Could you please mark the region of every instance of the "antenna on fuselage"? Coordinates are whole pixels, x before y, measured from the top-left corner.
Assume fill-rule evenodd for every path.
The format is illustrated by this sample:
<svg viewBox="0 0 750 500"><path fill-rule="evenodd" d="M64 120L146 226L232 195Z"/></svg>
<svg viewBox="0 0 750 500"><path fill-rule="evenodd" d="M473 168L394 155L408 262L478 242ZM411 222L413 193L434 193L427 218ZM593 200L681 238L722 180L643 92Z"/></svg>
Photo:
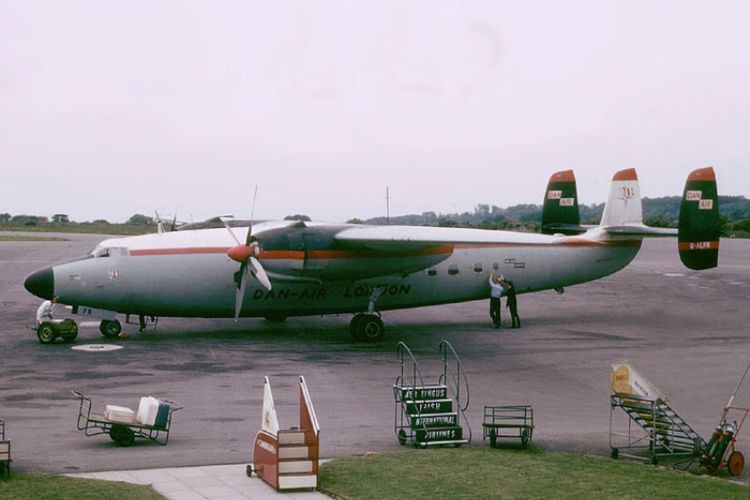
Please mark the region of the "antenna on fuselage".
<svg viewBox="0 0 750 500"><path fill-rule="evenodd" d="M389 205L390 201L389 188L390 187L386 186L386 198L385 196L386 202L386 213L387 225L390 225L390 214Z"/></svg>

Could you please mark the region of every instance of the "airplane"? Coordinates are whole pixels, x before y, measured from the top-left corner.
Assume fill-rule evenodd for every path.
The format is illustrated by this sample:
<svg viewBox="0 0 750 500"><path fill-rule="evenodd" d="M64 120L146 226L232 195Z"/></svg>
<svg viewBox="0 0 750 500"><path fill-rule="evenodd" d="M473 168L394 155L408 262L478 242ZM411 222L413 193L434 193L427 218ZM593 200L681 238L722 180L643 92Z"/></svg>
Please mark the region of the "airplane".
<svg viewBox="0 0 750 500"><path fill-rule="evenodd" d="M542 234L466 228L361 225L295 221L268 221L239 224L226 218L184 226L182 230L104 240L83 258L37 270L25 278L24 287L34 295L72 306L74 314L101 320L99 329L105 337L116 337L122 329L116 314L168 317L232 318L263 317L277 322L291 316L353 314L348 330L355 340L375 342L383 339L385 330L380 311L486 299L489 295L489 276L494 273L514 282L518 294L573 286L607 276L625 267L637 255L644 237L677 237L680 257L685 266L699 271L718 265L719 235L718 199L714 169L710 166L690 172L682 196L678 229L644 226L637 172L632 168L614 173L609 194L599 226L580 225L575 177L571 169L552 174L543 199Z"/></svg>

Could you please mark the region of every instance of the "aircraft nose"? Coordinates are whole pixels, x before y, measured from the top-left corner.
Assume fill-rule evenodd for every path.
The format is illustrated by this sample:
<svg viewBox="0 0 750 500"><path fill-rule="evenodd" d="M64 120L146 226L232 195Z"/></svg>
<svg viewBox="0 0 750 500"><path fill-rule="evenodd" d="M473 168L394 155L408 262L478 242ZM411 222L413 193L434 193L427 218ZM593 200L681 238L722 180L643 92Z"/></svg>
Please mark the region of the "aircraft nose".
<svg viewBox="0 0 750 500"><path fill-rule="evenodd" d="M25 288L31 293L41 298L48 299L52 299L54 295L54 275L51 267L48 267L34 272L27 276L24 282Z"/></svg>

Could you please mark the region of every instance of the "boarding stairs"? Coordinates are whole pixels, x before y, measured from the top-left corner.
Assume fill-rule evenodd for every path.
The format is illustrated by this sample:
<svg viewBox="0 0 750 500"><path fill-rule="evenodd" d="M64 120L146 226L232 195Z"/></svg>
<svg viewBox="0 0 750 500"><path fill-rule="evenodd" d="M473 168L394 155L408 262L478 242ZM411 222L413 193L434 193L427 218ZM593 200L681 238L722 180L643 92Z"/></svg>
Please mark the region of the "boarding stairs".
<svg viewBox="0 0 750 500"><path fill-rule="evenodd" d="M613 390L610 400L611 411L610 418L610 444L613 458L620 456L646 460L650 459L652 463L658 463L659 459L665 457L698 456L705 445L700 435L670 406L663 394L629 365L624 363L613 366L612 380ZM625 431L615 430L614 413L619 407L627 417L627 423Z"/></svg>
<svg viewBox="0 0 750 500"><path fill-rule="evenodd" d="M394 429L400 445L410 444L424 449L428 446L449 445L458 446L471 441L471 431L465 412L469 404L469 389L463 366L454 349L446 340L439 345L443 368L437 383L429 384L425 383L417 362L408 346L402 342L398 343L397 354L400 365L400 374L393 385L395 404Z"/></svg>
<svg viewBox="0 0 750 500"><path fill-rule="evenodd" d="M319 426L304 377L300 375L300 407L299 426L288 429L279 429L275 407L268 377L265 376L263 405L262 428L257 434L254 442L253 465L247 468L248 477L254 472L262 479L278 491L302 489L315 489L318 485L319 457Z"/></svg>

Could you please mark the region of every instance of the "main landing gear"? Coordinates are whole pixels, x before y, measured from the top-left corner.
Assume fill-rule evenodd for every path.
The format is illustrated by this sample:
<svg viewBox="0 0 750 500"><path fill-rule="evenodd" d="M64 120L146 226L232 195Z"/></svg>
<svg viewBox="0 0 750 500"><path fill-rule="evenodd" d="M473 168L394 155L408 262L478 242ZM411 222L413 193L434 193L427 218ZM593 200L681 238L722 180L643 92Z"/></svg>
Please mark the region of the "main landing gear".
<svg viewBox="0 0 750 500"><path fill-rule="evenodd" d="M368 342L376 342L382 340L384 336L384 324L379 315L375 313L357 313L352 319L349 325L349 331L351 336L356 340Z"/></svg>
<svg viewBox="0 0 750 500"><path fill-rule="evenodd" d="M115 319L116 320L102 320L99 327L100 331L104 337L109 338L113 338L118 336L121 332L122 327L120 321Z"/></svg>

